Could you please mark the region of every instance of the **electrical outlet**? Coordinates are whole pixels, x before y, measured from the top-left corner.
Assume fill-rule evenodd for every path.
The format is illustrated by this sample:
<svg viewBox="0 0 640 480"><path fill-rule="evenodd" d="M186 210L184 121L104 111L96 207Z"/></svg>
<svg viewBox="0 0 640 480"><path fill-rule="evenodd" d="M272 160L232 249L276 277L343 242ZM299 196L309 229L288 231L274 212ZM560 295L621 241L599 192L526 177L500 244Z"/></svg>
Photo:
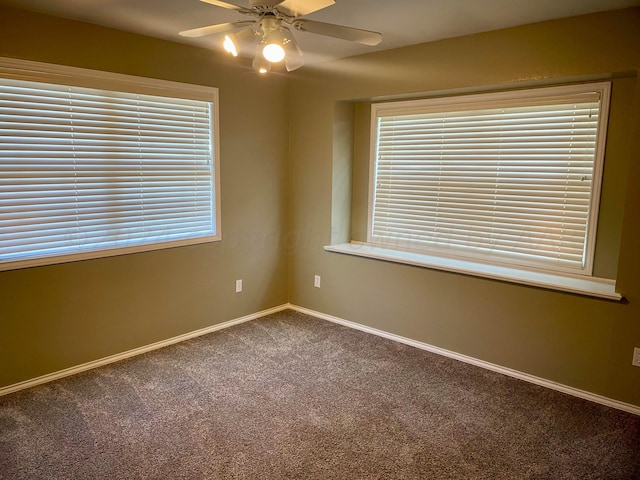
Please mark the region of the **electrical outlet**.
<svg viewBox="0 0 640 480"><path fill-rule="evenodd" d="M319 275L315 275L314 280L314 287L319 288L321 287L321 278Z"/></svg>
<svg viewBox="0 0 640 480"><path fill-rule="evenodd" d="M235 288L235 292L238 293L242 292L243 288L243 284L241 279L237 280L236 279Z"/></svg>
<svg viewBox="0 0 640 480"><path fill-rule="evenodd" d="M640 367L640 348L636 347L635 349L634 347L634 353L632 363L633 366Z"/></svg>

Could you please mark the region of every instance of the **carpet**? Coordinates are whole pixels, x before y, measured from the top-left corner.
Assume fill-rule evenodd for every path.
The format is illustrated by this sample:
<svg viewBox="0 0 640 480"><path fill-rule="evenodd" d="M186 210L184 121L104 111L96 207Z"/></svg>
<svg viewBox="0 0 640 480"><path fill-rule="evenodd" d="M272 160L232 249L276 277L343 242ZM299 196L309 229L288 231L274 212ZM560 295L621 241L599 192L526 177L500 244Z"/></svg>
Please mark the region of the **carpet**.
<svg viewBox="0 0 640 480"><path fill-rule="evenodd" d="M365 479L591 479L626 480L640 479L640 421L639 417L401 344L291 311L284 311L146 354L0 398L0 478L4 480L39 479Z"/></svg>

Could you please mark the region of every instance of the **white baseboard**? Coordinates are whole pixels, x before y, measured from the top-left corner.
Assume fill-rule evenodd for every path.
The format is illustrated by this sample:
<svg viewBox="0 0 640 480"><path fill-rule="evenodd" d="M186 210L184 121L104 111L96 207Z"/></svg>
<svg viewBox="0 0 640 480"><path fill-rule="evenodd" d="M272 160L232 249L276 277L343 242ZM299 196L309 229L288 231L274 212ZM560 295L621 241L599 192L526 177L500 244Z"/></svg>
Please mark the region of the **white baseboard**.
<svg viewBox="0 0 640 480"><path fill-rule="evenodd" d="M287 306L293 310L358 330L412 346L421 349L483 368L492 371L577 397L640 416L640 407L572 387L505 367L468 356L428 344L353 322L295 305L291 304Z"/></svg>
<svg viewBox="0 0 640 480"><path fill-rule="evenodd" d="M249 321L290 308L289 304L285 304L208 327L177 336L172 338L141 347L76 366L4 387L0 388L0 396L63 378L72 375L132 357L213 332Z"/></svg>
<svg viewBox="0 0 640 480"><path fill-rule="evenodd" d="M612 399L515 370L408 338L387 332L292 304L284 304L269 309L228 321L124 352L11 385L0 388L0 396L5 395L109 364L213 332L285 310L290 309L325 320L431 352L525 381L597 403L631 413L640 416L640 407Z"/></svg>

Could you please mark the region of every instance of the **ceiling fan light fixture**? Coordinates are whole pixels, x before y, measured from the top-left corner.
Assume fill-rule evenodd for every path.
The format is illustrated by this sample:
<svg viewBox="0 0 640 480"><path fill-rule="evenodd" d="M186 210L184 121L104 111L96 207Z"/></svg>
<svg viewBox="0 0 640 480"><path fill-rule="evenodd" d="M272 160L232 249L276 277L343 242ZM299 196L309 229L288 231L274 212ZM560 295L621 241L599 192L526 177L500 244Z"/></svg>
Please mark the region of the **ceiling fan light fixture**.
<svg viewBox="0 0 640 480"><path fill-rule="evenodd" d="M242 44L238 42L234 33L240 38L245 32L253 37L251 43L258 41L253 61L253 69L263 74L270 72L273 65L282 62L288 72L301 68L305 63L303 53L292 34L292 30L311 33L372 46L378 45L382 40L382 33L346 26L312 20L305 16L334 4L336 0L243 0L243 4L250 3L249 7L236 3L240 0L200 0L207 3L254 17L253 20L239 21L205 26L178 32L182 36L191 38L224 33L229 33L224 37L223 46L226 51L235 57L245 52L250 42L250 38L241 38Z"/></svg>
<svg viewBox="0 0 640 480"><path fill-rule="evenodd" d="M234 35L232 34L225 35L225 36L223 44L224 49L234 57L238 56L237 42Z"/></svg>
<svg viewBox="0 0 640 480"><path fill-rule="evenodd" d="M285 59L285 51L284 46L286 39L281 20L274 17L265 17L262 22L263 42L262 54L270 63L278 63Z"/></svg>

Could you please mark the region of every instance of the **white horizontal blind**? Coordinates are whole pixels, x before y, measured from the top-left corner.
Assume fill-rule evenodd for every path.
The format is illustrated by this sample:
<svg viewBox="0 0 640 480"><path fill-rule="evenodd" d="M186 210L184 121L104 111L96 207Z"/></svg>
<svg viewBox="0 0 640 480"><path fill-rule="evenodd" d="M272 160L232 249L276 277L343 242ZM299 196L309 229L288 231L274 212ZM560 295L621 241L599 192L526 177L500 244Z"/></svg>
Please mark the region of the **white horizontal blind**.
<svg viewBox="0 0 640 480"><path fill-rule="evenodd" d="M602 91L578 92L572 95L549 95L542 90L513 99L468 102L453 105L412 104L394 110L391 106L375 109L375 183L369 241L389 247L487 259L504 263L590 274L595 221L598 201L601 163L599 149Z"/></svg>
<svg viewBox="0 0 640 480"><path fill-rule="evenodd" d="M214 195L214 160L212 156L212 104L203 101L101 90L10 79L0 79L0 263L183 240L189 238L209 238L216 234Z"/></svg>

